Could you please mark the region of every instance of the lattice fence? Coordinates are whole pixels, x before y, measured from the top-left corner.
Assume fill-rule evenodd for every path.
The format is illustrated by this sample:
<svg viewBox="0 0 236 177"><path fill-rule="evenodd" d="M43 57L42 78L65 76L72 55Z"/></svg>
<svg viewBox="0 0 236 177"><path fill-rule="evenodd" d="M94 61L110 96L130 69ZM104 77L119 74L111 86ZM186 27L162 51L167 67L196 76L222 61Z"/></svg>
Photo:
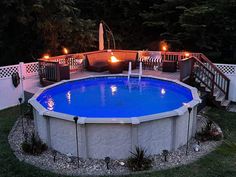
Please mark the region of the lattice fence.
<svg viewBox="0 0 236 177"><path fill-rule="evenodd" d="M19 65L10 65L12 66L0 67L0 79L5 78L11 77L12 74L16 72L19 72Z"/></svg>
<svg viewBox="0 0 236 177"><path fill-rule="evenodd" d="M236 65L224 64L215 64L219 70L220 69L224 74L235 74L236 76Z"/></svg>
<svg viewBox="0 0 236 177"><path fill-rule="evenodd" d="M8 78L12 76L13 73L18 72L20 76L22 72L23 77L31 76L36 75L38 75L38 68L39 70L38 62L31 62L33 63L28 63L24 64L24 63L17 65L12 65L8 66L0 67L0 79Z"/></svg>
<svg viewBox="0 0 236 177"><path fill-rule="evenodd" d="M29 63L25 64L25 73L27 76L36 75L38 74L39 67L38 62L32 62L34 63Z"/></svg>

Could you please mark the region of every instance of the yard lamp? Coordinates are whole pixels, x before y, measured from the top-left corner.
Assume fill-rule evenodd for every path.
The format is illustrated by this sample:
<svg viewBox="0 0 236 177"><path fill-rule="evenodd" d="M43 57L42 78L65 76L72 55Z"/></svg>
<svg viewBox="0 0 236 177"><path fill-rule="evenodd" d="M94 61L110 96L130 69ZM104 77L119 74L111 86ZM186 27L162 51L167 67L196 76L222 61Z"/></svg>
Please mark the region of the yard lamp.
<svg viewBox="0 0 236 177"><path fill-rule="evenodd" d="M52 153L53 157L53 161L56 162L57 151L55 150L53 150Z"/></svg>
<svg viewBox="0 0 236 177"><path fill-rule="evenodd" d="M23 136L25 134L24 127L24 119L23 121L24 116L22 114L22 105L21 107L23 99L22 98L18 98L18 100L20 104L19 106L20 110L20 114L22 126L22 128Z"/></svg>
<svg viewBox="0 0 236 177"><path fill-rule="evenodd" d="M78 121L78 117L76 115L74 118L76 133L76 144L77 158L77 164L79 168L79 154L78 141L78 123L77 125Z"/></svg>
<svg viewBox="0 0 236 177"><path fill-rule="evenodd" d="M187 136L187 142L186 151L186 155L188 155L189 141L189 133L190 123L190 119L192 108L193 107L188 106L188 111L189 115L188 119L188 123Z"/></svg>
<svg viewBox="0 0 236 177"><path fill-rule="evenodd" d="M169 151L167 150L163 150L163 153L162 153L164 157L165 162L167 162L167 157L169 153Z"/></svg>
<svg viewBox="0 0 236 177"><path fill-rule="evenodd" d="M109 158L111 157L105 157L105 160L104 158L106 165L108 171L109 169L109 164L111 159Z"/></svg>

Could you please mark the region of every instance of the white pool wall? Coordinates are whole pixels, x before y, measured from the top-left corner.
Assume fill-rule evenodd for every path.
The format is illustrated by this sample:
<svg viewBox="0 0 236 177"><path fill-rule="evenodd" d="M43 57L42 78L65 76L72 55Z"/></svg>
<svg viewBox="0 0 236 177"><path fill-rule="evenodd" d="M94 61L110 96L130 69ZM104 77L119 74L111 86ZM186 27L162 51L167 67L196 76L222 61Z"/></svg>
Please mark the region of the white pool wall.
<svg viewBox="0 0 236 177"><path fill-rule="evenodd" d="M113 159L125 159L130 156L130 151L133 151L136 146L145 148L148 154L152 155L161 153L163 149L174 150L187 143L187 135L189 114L186 106L183 106L178 109L158 114L128 118L92 118L80 117L78 121L78 137L79 156L83 158L104 159L107 155ZM38 103L36 99L39 94L43 92L44 89L39 92L29 101L34 106L35 131L39 136L49 147L58 151L64 154L71 154L76 156L76 135L75 124L73 120L73 116L56 112L46 110L42 105ZM197 106L200 100L196 89L178 81L173 81L188 88L192 91L193 98L194 99L187 104L193 109L190 115L189 139L196 134L196 124Z"/></svg>

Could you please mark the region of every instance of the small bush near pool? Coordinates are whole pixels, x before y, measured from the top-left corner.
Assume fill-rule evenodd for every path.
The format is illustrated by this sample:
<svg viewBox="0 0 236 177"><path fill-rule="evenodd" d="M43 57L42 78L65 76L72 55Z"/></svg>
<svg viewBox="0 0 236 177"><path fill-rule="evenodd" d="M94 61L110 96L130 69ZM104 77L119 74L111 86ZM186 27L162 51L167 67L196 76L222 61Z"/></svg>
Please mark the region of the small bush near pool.
<svg viewBox="0 0 236 177"><path fill-rule="evenodd" d="M131 152L131 156L129 158L128 157L127 164L130 170L135 171L141 171L150 169L152 161L151 159L146 156L146 152L145 149L138 147L136 147L135 150L135 152Z"/></svg>
<svg viewBox="0 0 236 177"><path fill-rule="evenodd" d="M44 142L43 144L42 141L38 138L36 138L35 134L32 134L31 139L30 137L30 141L25 140L22 144L23 145L21 145L24 152L27 153L34 155L38 155L42 153L43 151L47 150L47 146Z"/></svg>

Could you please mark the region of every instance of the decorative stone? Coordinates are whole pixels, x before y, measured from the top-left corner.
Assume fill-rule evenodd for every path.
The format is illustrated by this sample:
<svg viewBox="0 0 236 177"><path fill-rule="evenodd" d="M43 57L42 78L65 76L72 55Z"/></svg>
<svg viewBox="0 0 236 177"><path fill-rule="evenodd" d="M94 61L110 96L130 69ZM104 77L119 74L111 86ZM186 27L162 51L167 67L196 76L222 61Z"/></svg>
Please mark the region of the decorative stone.
<svg viewBox="0 0 236 177"><path fill-rule="evenodd" d="M195 144L194 143L193 148L195 152L199 152L201 147L199 146L201 145Z"/></svg>
<svg viewBox="0 0 236 177"><path fill-rule="evenodd" d="M53 152L49 149L41 154L37 156L32 156L27 154L23 152L21 148L21 144L24 140L24 135L20 132L22 132L22 127L20 123L22 121L17 121L15 124L8 137L9 143L15 155L19 160L30 164L42 169L50 171L57 172L58 174L75 176L82 175L89 175L93 176L110 174L115 175L125 175L131 173L128 168L125 164L126 159L118 160L110 160L110 168L111 169L107 170L105 165L104 159L100 160L94 159L84 159L80 158L80 165L78 169L77 162L77 158L69 154L61 154L60 152L56 152L57 154L57 160L53 163ZM194 153L194 148L190 148L188 157L185 153L186 146L183 146L174 151L170 151L168 157L168 162L163 162L163 155L159 154L150 156L151 159L153 159L152 168L154 170L158 170L170 168L185 164L191 163L196 160L200 158L213 150L219 145L220 145L222 141L207 141L201 144L200 150L198 153ZM28 125L26 130L30 136L34 131L34 124L31 120ZM198 125L197 129L199 130L204 126L200 123L207 120L201 116L201 121L198 115ZM196 145L196 141L190 139L189 143L190 147L194 147Z"/></svg>
<svg viewBox="0 0 236 177"><path fill-rule="evenodd" d="M126 165L125 164L125 163L121 161L121 162L118 163L122 166Z"/></svg>

